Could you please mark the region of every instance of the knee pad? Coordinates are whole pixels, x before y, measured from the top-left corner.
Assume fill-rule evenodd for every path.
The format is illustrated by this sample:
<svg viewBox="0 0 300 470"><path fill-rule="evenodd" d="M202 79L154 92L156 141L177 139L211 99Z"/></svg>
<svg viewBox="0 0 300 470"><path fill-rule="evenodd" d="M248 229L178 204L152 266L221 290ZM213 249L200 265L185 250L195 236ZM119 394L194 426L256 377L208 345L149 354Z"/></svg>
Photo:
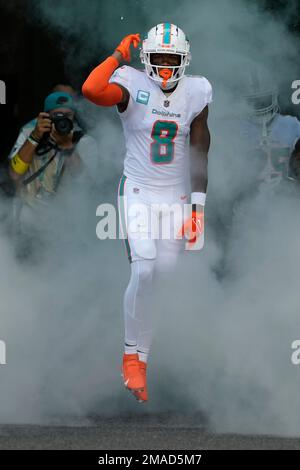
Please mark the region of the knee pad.
<svg viewBox="0 0 300 470"><path fill-rule="evenodd" d="M132 260L152 260L156 259L156 250L155 241L150 239L138 239L136 240L130 240L132 252Z"/></svg>
<svg viewBox="0 0 300 470"><path fill-rule="evenodd" d="M169 273L173 271L177 264L177 256L175 257L161 256L156 260L156 270L161 273Z"/></svg>
<svg viewBox="0 0 300 470"><path fill-rule="evenodd" d="M183 244L181 240L159 240L157 255L156 262L156 267L157 271L164 272L170 272L176 267L178 259L180 252L182 252Z"/></svg>

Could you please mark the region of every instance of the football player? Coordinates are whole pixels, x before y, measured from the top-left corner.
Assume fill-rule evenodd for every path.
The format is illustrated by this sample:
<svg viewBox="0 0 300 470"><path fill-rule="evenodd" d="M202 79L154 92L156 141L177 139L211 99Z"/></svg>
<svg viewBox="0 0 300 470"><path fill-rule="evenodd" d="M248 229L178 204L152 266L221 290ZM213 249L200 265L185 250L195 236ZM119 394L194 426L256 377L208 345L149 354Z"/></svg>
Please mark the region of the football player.
<svg viewBox="0 0 300 470"><path fill-rule="evenodd" d="M153 207L162 204L183 206L190 200L186 183L189 155L191 153L191 181L190 214L179 226L181 235L186 237L189 249L201 249L203 244L204 212L207 184L207 158L210 142L210 135L207 123L208 105L212 99L212 87L204 76L186 76L185 69L190 63L190 44L183 31L174 24L164 23L151 28L143 41L140 56L145 70L139 70L126 65L120 66L121 61L131 61L130 49L132 44L136 49L140 41L139 34L130 34L123 39L112 55L93 70L82 87L83 95L92 102L102 106L116 106L122 123L126 141L126 154L123 173L118 189L120 221L126 235L125 241L131 268L131 276L124 298L125 336L125 348L122 365L124 384L141 403L147 401L146 368L153 330L148 309L152 288L154 270L167 270L172 268L182 247L182 237L172 236L168 239L155 240L143 215L130 209L136 204L146 208L146 215L161 221L165 216L164 212L158 213ZM175 232L178 221L174 220Z"/></svg>
<svg viewBox="0 0 300 470"><path fill-rule="evenodd" d="M233 94L236 100L237 110L224 118L217 128L224 134L221 138L223 154L227 151L223 160L225 172L220 172L225 183L226 193L219 213L215 210L215 219L212 223L223 236L218 239L223 246L219 264L216 270L219 278L228 276L232 267L232 253L230 245L235 243L237 226L242 224L241 218L242 214L247 218L248 204L261 190L270 192L275 196L289 192L295 190L289 180L298 180L298 171L300 159L300 122L295 116L280 114L278 98L278 90L272 74L263 65L241 61L240 69L232 81L234 87Z"/></svg>
<svg viewBox="0 0 300 470"><path fill-rule="evenodd" d="M248 118L240 121L242 125L242 132L246 142L251 142L252 151L254 151L257 159L262 163L262 171L259 178L262 181L270 182L275 185L287 178L293 177L292 172L292 166L291 162L295 159L299 158L300 140L300 121L294 116L280 114L278 99L278 92L277 87L267 70L261 67L256 66L251 69L248 75L248 82L245 87L243 98L247 101L249 111Z"/></svg>

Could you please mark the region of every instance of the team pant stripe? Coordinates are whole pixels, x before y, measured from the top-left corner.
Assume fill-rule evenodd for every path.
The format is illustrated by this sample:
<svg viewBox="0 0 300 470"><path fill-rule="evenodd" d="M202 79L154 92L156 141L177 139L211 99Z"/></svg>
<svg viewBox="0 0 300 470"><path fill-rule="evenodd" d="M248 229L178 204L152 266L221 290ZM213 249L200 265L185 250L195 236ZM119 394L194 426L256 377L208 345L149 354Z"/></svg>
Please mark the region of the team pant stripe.
<svg viewBox="0 0 300 470"><path fill-rule="evenodd" d="M120 180L119 189L119 206L121 227L123 236L126 234L126 236L124 240L127 252L128 257L130 264L132 261L131 250L127 235L126 222L126 220L124 202L123 197L121 200L120 198L125 195L124 194L125 186L127 178L124 174Z"/></svg>

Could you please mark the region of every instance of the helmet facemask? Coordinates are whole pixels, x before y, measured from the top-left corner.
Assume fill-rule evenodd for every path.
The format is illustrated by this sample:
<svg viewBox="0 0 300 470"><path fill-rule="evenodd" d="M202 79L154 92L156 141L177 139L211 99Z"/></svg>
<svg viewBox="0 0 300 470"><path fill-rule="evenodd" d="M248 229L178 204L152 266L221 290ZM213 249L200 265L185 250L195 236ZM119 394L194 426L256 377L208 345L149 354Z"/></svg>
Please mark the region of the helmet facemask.
<svg viewBox="0 0 300 470"><path fill-rule="evenodd" d="M140 54L141 61L145 66L145 70L148 76L158 84L165 90L172 89L183 76L185 72L185 67L188 66L191 58L189 41L187 39L183 31L175 25L170 23L162 23L150 29L144 40ZM153 63L152 56L154 54L170 54L179 56L180 58L179 64L175 65L158 65Z"/></svg>
<svg viewBox="0 0 300 470"><path fill-rule="evenodd" d="M277 89L270 89L272 90L250 94L245 96L247 102L251 109L251 114L254 120L260 124L264 123L268 124L279 111L278 98Z"/></svg>
<svg viewBox="0 0 300 470"><path fill-rule="evenodd" d="M172 66L170 65L158 65L152 62L152 55L159 52L145 53L142 50L140 56L142 62L145 66L146 73L150 78L156 82L165 90L173 88L178 81L182 78L185 72L185 68L189 65L189 55L181 53L176 55L180 57L180 61L179 65ZM169 69L171 72L170 76L167 79L160 75L165 69ZM164 50L163 54L167 53Z"/></svg>

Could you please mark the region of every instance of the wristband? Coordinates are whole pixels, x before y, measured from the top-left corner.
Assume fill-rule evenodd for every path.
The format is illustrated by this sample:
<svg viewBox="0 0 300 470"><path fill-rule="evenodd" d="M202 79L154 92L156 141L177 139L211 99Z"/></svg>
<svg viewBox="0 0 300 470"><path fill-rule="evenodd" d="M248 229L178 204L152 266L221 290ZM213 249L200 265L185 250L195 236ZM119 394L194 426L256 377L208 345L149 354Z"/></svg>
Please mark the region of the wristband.
<svg viewBox="0 0 300 470"><path fill-rule="evenodd" d="M40 142L38 142L33 138L30 136L26 139L35 147L37 147L39 143Z"/></svg>
<svg viewBox="0 0 300 470"><path fill-rule="evenodd" d="M205 206L206 197L206 193L200 192L192 192L191 195L191 203L194 204L199 204L203 206Z"/></svg>
<svg viewBox="0 0 300 470"><path fill-rule="evenodd" d="M41 139L34 136L34 131L32 131L29 137L31 137L29 138L33 140L37 143L40 143Z"/></svg>
<svg viewBox="0 0 300 470"><path fill-rule="evenodd" d="M14 171L18 174L21 175L27 172L28 168L29 168L30 164L26 163L20 158L19 154L17 154L12 158L11 162L11 166Z"/></svg>

